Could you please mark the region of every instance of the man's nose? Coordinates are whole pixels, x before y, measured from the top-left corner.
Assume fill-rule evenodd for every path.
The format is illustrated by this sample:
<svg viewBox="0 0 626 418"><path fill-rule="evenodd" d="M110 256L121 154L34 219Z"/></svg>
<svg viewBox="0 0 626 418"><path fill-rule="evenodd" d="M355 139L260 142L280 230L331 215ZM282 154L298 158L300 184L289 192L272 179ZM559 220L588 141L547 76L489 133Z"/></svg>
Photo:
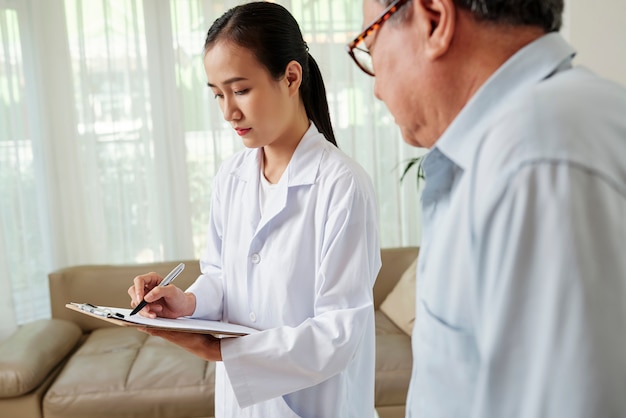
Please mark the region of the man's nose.
<svg viewBox="0 0 626 418"><path fill-rule="evenodd" d="M379 93L380 86L378 85L381 83L379 83L377 78L374 78L374 91L373 89L374 95L377 99L382 101L382 99Z"/></svg>

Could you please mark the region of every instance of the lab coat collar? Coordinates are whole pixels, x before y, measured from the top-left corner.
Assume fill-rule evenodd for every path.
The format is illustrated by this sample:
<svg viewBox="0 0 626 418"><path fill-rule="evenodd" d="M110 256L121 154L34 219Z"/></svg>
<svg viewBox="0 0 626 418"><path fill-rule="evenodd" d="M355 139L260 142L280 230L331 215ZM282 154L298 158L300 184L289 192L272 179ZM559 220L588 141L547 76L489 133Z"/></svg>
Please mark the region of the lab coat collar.
<svg viewBox="0 0 626 418"><path fill-rule="evenodd" d="M288 187L314 184L318 174L321 161L326 145L330 144L323 135L318 130L314 123L311 122L309 128L298 145L286 170Z"/></svg>
<svg viewBox="0 0 626 418"><path fill-rule="evenodd" d="M259 204L259 191L260 171L263 149L250 150L241 165L233 169L232 174L247 183L246 187L247 201L251 203L250 208L252 212L250 217L256 236L270 220L280 213L286 207L289 187L308 185L315 183L326 145L332 146L318 130L312 121L308 129L299 143L280 181L273 199L269 203L261 219Z"/></svg>
<svg viewBox="0 0 626 418"><path fill-rule="evenodd" d="M285 178L280 181L288 187L313 184L316 180L326 143L332 146L318 130L313 122L310 122L310 126L299 143L283 175ZM249 150L243 163L232 170L231 174L257 187L259 179L260 167L263 150L261 147L253 150Z"/></svg>

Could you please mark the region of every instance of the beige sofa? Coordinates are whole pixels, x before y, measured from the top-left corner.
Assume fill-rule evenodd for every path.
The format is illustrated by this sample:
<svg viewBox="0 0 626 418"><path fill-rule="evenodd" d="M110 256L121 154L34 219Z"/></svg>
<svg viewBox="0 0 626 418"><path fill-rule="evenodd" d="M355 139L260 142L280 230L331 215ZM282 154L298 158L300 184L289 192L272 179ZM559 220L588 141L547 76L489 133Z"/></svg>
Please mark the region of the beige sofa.
<svg viewBox="0 0 626 418"><path fill-rule="evenodd" d="M180 261L138 265L88 265L62 269L49 274L52 319L37 321L23 326L7 340L0 344L0 417L50 418L145 417L213 417L214 364L201 360L172 344L130 328L120 327L72 311L64 307L67 302L85 302L109 306L127 306L126 292L134 276L150 271L165 274ZM377 334L376 407L380 418L404 417L404 403L410 377L411 363L410 338L378 308L417 255L417 247L387 249L382 250L383 265L374 289ZM177 280L177 285L184 288L199 275L198 261L187 259L185 270Z"/></svg>

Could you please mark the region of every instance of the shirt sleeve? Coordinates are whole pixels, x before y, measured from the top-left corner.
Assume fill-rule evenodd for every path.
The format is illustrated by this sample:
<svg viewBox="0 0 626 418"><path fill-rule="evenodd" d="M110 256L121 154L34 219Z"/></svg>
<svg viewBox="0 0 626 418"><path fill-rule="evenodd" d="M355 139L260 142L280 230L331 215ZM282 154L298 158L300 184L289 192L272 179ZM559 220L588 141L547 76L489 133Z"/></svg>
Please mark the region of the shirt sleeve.
<svg viewBox="0 0 626 418"><path fill-rule="evenodd" d="M366 333L372 334L374 325L372 287L380 266L380 251L378 242L376 208L373 191L362 192L352 183L349 187L338 190L328 210L327 220L324 227L324 242L316 280L315 315L295 327L284 326L267 330L240 338L222 341L223 361L239 405L244 407L313 386L339 373L346 368L364 342ZM362 348L373 353L374 347L368 346Z"/></svg>
<svg viewBox="0 0 626 418"><path fill-rule="evenodd" d="M474 399L473 417L599 417L620 416L626 409L626 302L626 258L624 254L626 231L623 216L626 212L625 194L600 175L571 164L555 162L543 162L521 168L498 196L488 203L478 220L476 234L477 284L475 297L477 342L481 359Z"/></svg>

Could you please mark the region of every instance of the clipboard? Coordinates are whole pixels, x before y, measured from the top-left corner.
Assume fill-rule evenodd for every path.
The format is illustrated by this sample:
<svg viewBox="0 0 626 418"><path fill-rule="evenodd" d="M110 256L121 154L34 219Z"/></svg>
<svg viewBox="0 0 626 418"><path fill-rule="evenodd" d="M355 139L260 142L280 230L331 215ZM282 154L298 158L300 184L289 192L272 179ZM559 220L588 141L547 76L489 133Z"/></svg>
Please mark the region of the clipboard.
<svg viewBox="0 0 626 418"><path fill-rule="evenodd" d="M217 337L238 337L258 332L258 330L241 325L219 321L215 321L184 317L174 319L168 318L146 318L139 315L130 316L131 309L111 307L98 306L87 303L76 303L72 302L65 305L69 309L119 326L132 327L143 327L171 331L210 334Z"/></svg>

